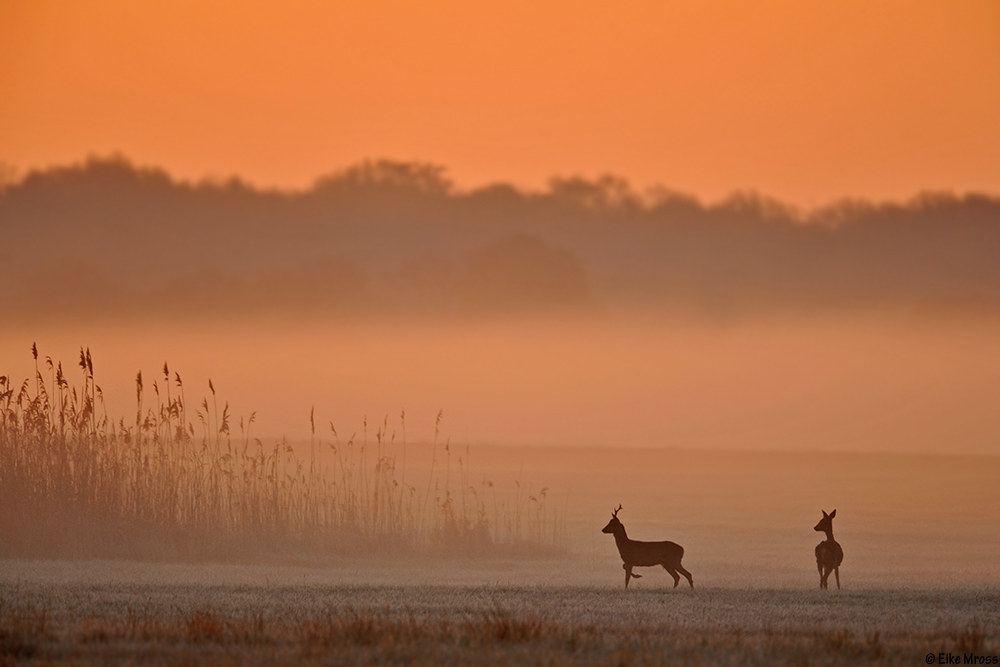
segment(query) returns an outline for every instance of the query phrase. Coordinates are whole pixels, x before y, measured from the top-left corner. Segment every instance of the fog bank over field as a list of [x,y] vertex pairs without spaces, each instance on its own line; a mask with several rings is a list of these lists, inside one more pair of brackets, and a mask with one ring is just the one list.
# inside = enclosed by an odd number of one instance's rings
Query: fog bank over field
[[440,167],[375,161],[348,168],[300,192],[261,191],[235,181],[190,184],[116,158],[30,173],[0,190],[0,267],[6,280],[1,294],[0,371],[17,381],[35,376],[30,346],[72,369],[82,346],[93,351],[95,377],[112,418],[135,413],[135,374],[156,378],[165,361],[184,378],[193,405],[206,395],[209,378],[237,417],[256,413],[255,433],[266,438],[308,439],[310,409],[315,406],[318,423],[351,432],[406,409],[415,439],[429,439],[438,410],[445,410],[445,434],[464,444],[674,447],[702,449],[999,453],[1000,438],[1000,200],[984,196],[927,195],[903,204],[848,202],[812,211],[798,211],[761,197],[739,196],[711,205],[667,191],[637,194],[622,180],[555,179],[546,191],[525,192],[502,184],[467,192],[453,187]]
[[[420,164],[366,163],[322,180],[304,192],[257,191],[238,182],[189,184],[117,159],[35,173],[0,191],[0,264],[7,282],[0,294],[0,405],[6,405],[3,490],[12,509],[2,529],[7,557],[228,558],[234,544],[251,544],[236,560],[295,558],[296,543],[273,537],[292,527],[309,559],[328,553],[326,539],[349,555],[389,535],[406,538],[411,553],[427,555],[453,533],[485,553],[517,553],[524,540],[581,556],[562,583],[589,585],[622,574],[611,539],[598,531],[617,504],[634,539],[674,539],[689,549],[685,566],[705,585],[812,586],[818,511],[836,508],[850,585],[995,582],[1000,410],[1000,200],[979,196],[925,196],[904,204],[847,203],[805,213],[750,195],[709,205],[669,192],[636,194],[621,180],[554,180],[546,192],[525,192],[503,185],[466,192],[453,188],[438,168]],[[385,512],[357,513],[356,497],[383,511],[388,497],[405,530],[383,533]],[[413,573],[398,570],[381,584],[408,580]]]
[[546,191],[526,192],[501,184],[470,191],[454,189],[442,168],[417,163],[367,162],[319,180],[312,189],[298,192],[260,191],[237,181],[192,184],[176,181],[163,171],[136,167],[120,158],[31,173],[0,191],[0,266],[7,280],[0,306],[15,323],[86,321],[174,321],[181,319],[311,316],[351,319],[393,316],[464,318],[516,313],[617,312],[623,309],[714,321],[763,315],[855,311],[895,312],[939,319],[958,314],[997,317],[1000,299],[1000,200],[986,196],[924,195],[902,204],[845,202],[805,213],[756,195],[737,195],[712,205],[667,190],[637,194],[621,179],[554,179]]
[[134,421],[137,371],[143,371],[149,398],[157,377],[165,399],[164,361],[183,378],[189,406],[200,405],[212,379],[221,409],[227,401],[234,419],[255,412],[254,436],[308,440],[312,406],[319,432],[328,435],[331,421],[343,438],[362,431],[362,421],[396,423],[405,409],[410,440],[430,440],[438,411],[444,409],[443,433],[457,444],[626,446],[706,449],[1000,453],[1000,330],[988,324],[915,325],[875,319],[833,317],[762,320],[724,326],[629,318],[402,324],[278,321],[249,324],[75,326],[38,333],[0,331],[3,371],[17,385],[35,375],[30,345],[37,341],[43,376],[50,377],[44,358],[62,361],[69,380],[80,380],[76,364],[82,344],[92,351],[96,380],[111,418]]

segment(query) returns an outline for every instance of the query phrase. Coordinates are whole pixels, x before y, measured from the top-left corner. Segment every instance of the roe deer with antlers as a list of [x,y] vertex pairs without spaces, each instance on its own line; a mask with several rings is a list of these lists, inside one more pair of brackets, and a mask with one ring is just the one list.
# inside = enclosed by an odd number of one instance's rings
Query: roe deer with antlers
[[843,560],[843,551],[840,545],[835,541],[833,536],[832,521],[836,515],[836,509],[829,514],[822,510],[823,517],[813,529],[826,534],[827,539],[816,546],[815,553],[820,579],[820,589],[828,589],[828,577],[832,571],[835,575],[837,586],[840,590],[839,567]]
[[651,567],[661,565],[674,579],[674,588],[678,586],[681,574],[686,577],[693,590],[693,576],[680,564],[685,550],[679,545],[669,541],[647,542],[628,539],[624,526],[616,516],[622,508],[620,504],[618,509],[614,510],[611,520],[601,532],[613,534],[622,560],[625,573],[625,585],[627,589],[631,578],[641,578],[642,575],[633,573],[633,567]]

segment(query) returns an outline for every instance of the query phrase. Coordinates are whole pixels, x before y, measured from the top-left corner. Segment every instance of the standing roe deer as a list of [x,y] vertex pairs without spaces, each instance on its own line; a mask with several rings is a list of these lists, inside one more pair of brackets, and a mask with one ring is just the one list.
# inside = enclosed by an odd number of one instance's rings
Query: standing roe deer
[[836,509],[829,514],[822,510],[823,517],[813,530],[825,533],[827,539],[816,546],[815,551],[817,566],[820,576],[820,589],[828,589],[828,578],[831,571],[835,573],[837,588],[840,590],[839,567],[843,560],[843,551],[840,545],[835,541],[833,536],[832,521],[836,515]]
[[693,576],[680,564],[685,550],[679,545],[670,541],[652,542],[636,541],[628,538],[624,526],[616,516],[623,506],[619,505],[618,509],[614,510],[611,520],[601,532],[613,534],[622,560],[625,573],[625,585],[627,589],[631,578],[641,578],[642,575],[632,573],[633,566],[648,567],[660,565],[674,578],[674,588],[678,586],[681,574],[686,577],[693,590]]

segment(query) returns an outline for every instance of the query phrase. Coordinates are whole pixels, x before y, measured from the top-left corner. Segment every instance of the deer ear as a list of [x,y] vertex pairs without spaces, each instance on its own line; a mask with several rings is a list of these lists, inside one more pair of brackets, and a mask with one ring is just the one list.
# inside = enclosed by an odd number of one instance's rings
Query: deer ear
[[836,509],[829,514],[829,518],[833,519],[836,515]]
[[828,518],[830,516],[824,511],[826,510],[821,510],[822,513],[824,518]]

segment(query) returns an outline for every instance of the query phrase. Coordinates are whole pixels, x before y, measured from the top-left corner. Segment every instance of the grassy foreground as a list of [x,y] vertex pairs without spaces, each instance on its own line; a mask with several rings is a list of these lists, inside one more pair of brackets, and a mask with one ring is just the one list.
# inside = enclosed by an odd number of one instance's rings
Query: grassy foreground
[[781,589],[672,591],[582,587],[339,586],[252,586],[76,584],[8,581],[0,584],[0,663],[58,664],[471,664],[923,664],[928,653],[995,655],[1000,651],[1000,591],[894,589],[829,592]]

